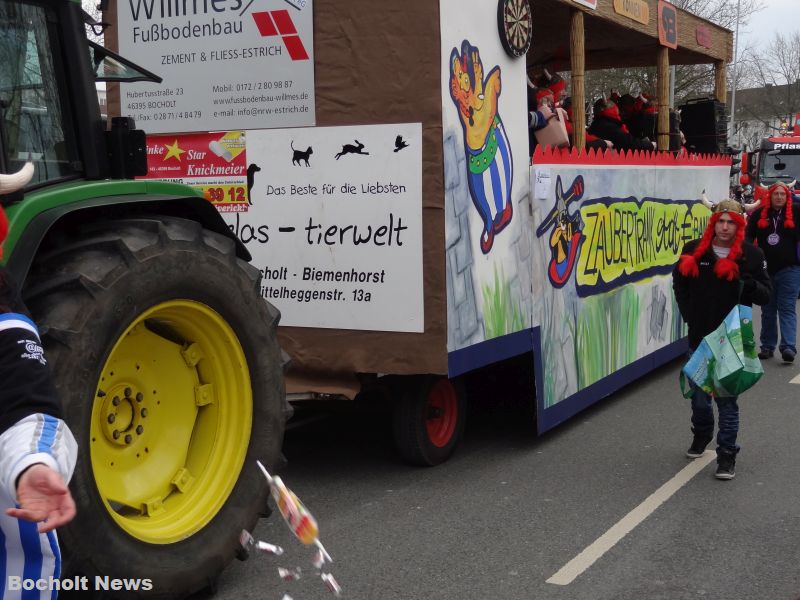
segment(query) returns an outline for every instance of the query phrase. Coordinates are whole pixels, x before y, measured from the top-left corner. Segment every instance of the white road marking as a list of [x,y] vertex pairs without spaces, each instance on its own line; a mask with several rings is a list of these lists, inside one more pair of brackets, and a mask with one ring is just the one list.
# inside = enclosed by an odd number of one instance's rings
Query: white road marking
[[579,554],[545,582],[557,585],[568,585],[602,556],[690,480],[717,457],[714,451],[706,451],[702,457],[695,459],[641,503]]
[[800,384],[800,375],[796,375],[791,381],[790,379],[790,383],[795,384]]

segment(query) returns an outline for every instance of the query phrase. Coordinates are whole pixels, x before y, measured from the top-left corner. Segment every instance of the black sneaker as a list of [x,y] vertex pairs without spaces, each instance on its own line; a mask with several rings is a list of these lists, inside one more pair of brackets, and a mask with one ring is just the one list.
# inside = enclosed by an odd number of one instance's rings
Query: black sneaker
[[796,352],[788,348],[782,351],[781,354],[782,358],[785,363],[793,363],[796,355]]
[[758,354],[758,358],[764,360],[764,359],[768,359],[773,357],[774,352],[775,351],[771,350],[762,349]]
[[722,453],[718,455],[717,462],[717,467],[715,475],[716,478],[722,480],[729,480],[735,478],[735,455]]
[[702,456],[708,444],[712,438],[702,437],[695,434],[693,441],[689,449],[687,450],[686,455],[689,458],[694,459],[698,458]]

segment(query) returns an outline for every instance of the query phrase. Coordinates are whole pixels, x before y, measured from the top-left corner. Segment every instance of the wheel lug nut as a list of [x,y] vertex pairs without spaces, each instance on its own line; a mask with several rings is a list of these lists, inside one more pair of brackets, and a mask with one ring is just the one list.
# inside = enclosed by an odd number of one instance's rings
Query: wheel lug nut
[[146,418],[148,413],[147,409],[146,408],[142,408],[141,410],[141,414],[142,418]]
[[118,430],[114,430],[112,434],[112,435],[115,440],[119,438],[120,437],[120,433]]
[[112,399],[112,403],[114,406],[118,406],[120,403],[121,402],[119,397],[117,396],[116,396]]
[[108,415],[107,420],[109,424],[113,424],[115,420],[115,413],[114,415],[113,413]]
[[136,394],[136,401],[138,402],[142,402],[143,400],[143,393],[140,392]]
[[106,394],[107,393],[100,389],[98,389],[97,393],[97,397],[99,397],[101,398],[105,396]]
[[142,425],[138,425],[136,429],[136,433],[140,435],[143,433],[143,427]]
[[129,434],[128,433],[125,437],[125,442],[126,444],[130,444],[132,440],[132,436]]
[[126,387],[124,391],[124,395],[126,398],[130,398],[131,397],[132,391],[130,387]]

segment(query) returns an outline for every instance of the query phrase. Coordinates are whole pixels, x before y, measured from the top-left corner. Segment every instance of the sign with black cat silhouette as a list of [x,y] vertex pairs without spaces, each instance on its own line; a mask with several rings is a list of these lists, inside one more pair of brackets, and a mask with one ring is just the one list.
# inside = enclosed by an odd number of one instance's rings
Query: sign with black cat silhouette
[[422,267],[422,128],[420,123],[403,124],[247,131],[247,163],[258,168],[252,172],[248,211],[223,215],[233,232],[245,243],[262,275],[262,294],[282,312],[281,324],[292,326],[387,331],[423,332],[424,326]]

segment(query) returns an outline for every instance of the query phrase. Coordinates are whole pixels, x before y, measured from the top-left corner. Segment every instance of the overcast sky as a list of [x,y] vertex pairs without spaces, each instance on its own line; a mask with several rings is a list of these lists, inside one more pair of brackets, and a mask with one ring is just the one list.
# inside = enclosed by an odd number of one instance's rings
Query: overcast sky
[[737,51],[739,52],[749,44],[756,47],[764,44],[768,44],[770,35],[780,26],[780,32],[786,35],[800,30],[800,0],[763,0],[764,9],[754,14],[747,25],[742,25],[739,30],[740,38]]

